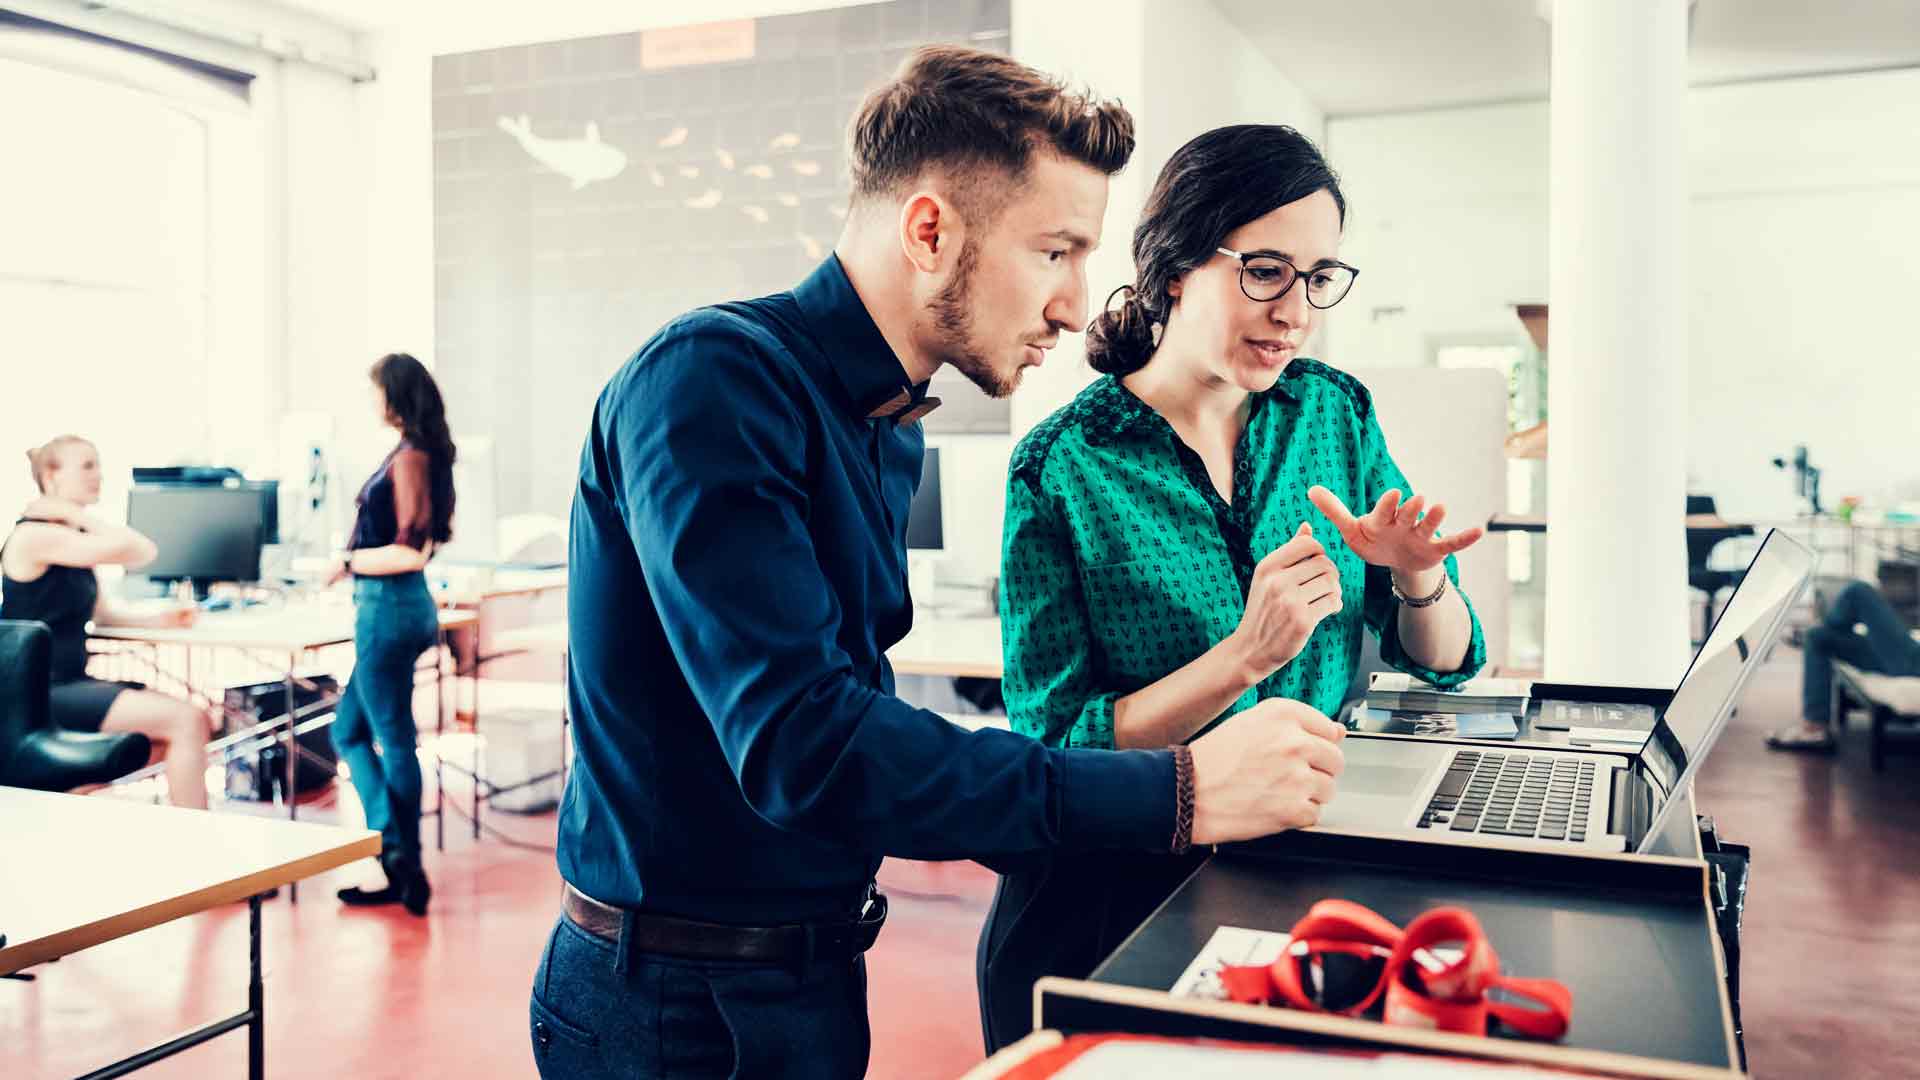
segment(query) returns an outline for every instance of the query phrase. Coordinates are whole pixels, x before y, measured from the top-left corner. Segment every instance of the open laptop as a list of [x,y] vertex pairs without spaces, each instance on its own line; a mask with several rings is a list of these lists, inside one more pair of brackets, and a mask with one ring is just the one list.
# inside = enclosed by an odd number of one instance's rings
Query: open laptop
[[1346,767],[1317,827],[1345,832],[1412,833],[1424,840],[1494,847],[1646,851],[1719,736],[1738,696],[1812,577],[1816,560],[1813,551],[1777,531],[1770,531],[1644,744],[1635,752],[1576,749],[1551,750],[1437,743],[1424,739],[1354,738],[1344,741]]

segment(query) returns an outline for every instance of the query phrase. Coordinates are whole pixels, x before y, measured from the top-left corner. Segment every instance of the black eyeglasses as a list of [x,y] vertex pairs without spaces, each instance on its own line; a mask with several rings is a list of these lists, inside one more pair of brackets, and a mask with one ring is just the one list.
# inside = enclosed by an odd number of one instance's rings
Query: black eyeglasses
[[1347,295],[1357,277],[1358,269],[1339,262],[1320,265],[1305,273],[1281,256],[1261,253],[1248,254],[1221,247],[1216,252],[1241,262],[1239,285],[1244,295],[1257,302],[1273,301],[1286,294],[1301,277],[1307,278],[1306,295],[1308,303],[1315,308],[1324,310],[1335,306]]

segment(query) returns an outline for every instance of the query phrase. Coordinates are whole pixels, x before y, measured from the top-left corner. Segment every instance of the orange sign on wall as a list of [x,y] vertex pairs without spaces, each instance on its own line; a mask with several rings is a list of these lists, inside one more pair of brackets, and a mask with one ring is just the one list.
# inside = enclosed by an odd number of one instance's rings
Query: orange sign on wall
[[756,20],[742,19],[647,31],[641,34],[641,67],[648,70],[745,60],[755,56]]

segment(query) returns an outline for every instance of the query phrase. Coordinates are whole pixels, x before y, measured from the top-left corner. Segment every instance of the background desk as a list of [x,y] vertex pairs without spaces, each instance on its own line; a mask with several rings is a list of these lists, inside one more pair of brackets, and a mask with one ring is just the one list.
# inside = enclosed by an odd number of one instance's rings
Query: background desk
[[996,616],[940,617],[919,613],[909,634],[886,653],[896,675],[924,675],[998,679],[1004,677],[1000,622]]
[[256,1080],[264,1074],[264,995],[260,964],[260,894],[379,852],[380,838],[372,832],[148,805],[109,798],[42,793],[0,786],[0,822],[6,822],[7,872],[0,875],[0,974],[9,973],[224,904],[249,898],[251,928],[249,1010],[93,1073],[93,1077],[117,1076],[243,1026],[250,1033],[249,1075]]
[[[1718,530],[1745,526],[1754,529],[1757,537],[1774,528],[1804,540],[1817,554],[1842,556],[1841,566],[1822,568],[1852,578],[1873,574],[1881,561],[1911,556],[1920,549],[1920,521],[1844,519],[1828,514],[1771,519],[1730,519],[1717,514],[1692,514],[1683,516],[1687,530]],[[1493,514],[1486,523],[1487,532],[1546,534],[1550,528],[1545,515]]]
[[[162,673],[157,653],[161,645],[185,648],[186,664],[179,678],[190,694],[193,690],[192,649],[207,649],[269,654],[284,684],[284,714],[218,740],[208,746],[212,755],[278,730],[283,742],[288,819],[297,819],[298,802],[294,780],[297,752],[296,734],[330,723],[331,715],[314,715],[333,705],[332,701],[295,708],[296,669],[310,653],[353,641],[354,608],[350,605],[313,603],[237,610],[203,614],[192,627],[156,628],[110,626],[93,628],[90,636],[98,640],[149,645],[154,650],[153,670]],[[442,643],[447,632],[476,625],[478,616],[470,611],[441,608],[438,613]],[[436,731],[444,722],[443,667],[435,647]],[[214,707],[222,707],[224,694],[202,694]],[[444,824],[435,811],[443,843]],[[290,888],[290,896],[297,897],[297,888]]]

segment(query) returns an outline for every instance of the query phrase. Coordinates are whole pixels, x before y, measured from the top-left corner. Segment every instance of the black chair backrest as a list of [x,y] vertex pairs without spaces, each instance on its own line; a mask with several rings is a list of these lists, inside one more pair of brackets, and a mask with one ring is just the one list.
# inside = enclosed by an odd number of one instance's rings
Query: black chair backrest
[[[1688,566],[1690,573],[1706,570],[1713,549],[1721,542],[1734,537],[1752,535],[1752,526],[1738,525],[1724,528],[1704,528],[1690,527],[1686,529],[1686,537],[1688,556]],[[1718,514],[1714,498],[1709,495],[1686,495],[1686,515]]]
[[51,634],[46,624],[38,621],[0,620],[0,767],[10,757],[14,749],[28,733],[46,728],[50,722]]

